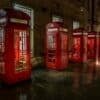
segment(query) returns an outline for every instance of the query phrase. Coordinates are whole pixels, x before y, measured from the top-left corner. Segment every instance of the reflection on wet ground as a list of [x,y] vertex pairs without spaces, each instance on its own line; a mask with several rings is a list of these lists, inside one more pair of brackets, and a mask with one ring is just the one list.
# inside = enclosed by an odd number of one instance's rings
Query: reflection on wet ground
[[64,71],[54,71],[43,69],[35,69],[33,72],[32,77],[32,81],[23,82],[19,84],[17,84],[13,86],[5,86],[1,85],[0,90],[0,100],[68,100],[90,100],[90,99],[94,100],[98,100],[100,97],[100,70],[99,66],[94,66],[93,64],[89,65],[90,66],[84,65],[84,66],[80,64],[74,64],[69,66],[72,66]]

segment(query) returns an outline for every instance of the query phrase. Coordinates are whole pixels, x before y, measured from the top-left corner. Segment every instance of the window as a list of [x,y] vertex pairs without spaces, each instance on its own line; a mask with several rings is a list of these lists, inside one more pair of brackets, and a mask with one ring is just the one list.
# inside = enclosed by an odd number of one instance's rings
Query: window
[[4,41],[5,43],[4,37],[5,39],[4,34],[4,27],[0,27],[0,75],[2,73],[3,75],[4,71],[5,64],[4,61],[4,50],[5,52],[4,48],[5,50]]
[[76,29],[80,27],[80,23],[77,21],[73,21],[73,29]]
[[55,22],[63,22],[63,18],[62,17],[57,15],[53,15],[52,17],[52,21]]

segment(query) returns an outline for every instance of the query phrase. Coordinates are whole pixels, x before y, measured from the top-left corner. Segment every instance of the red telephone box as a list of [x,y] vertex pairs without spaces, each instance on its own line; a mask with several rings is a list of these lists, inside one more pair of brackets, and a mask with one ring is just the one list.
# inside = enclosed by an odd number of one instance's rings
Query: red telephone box
[[49,69],[62,70],[66,68],[67,67],[68,59],[68,52],[67,54],[68,50],[67,52],[68,47],[68,43],[66,42],[68,42],[67,29],[63,28],[61,24],[62,23],[53,22],[51,23],[49,23],[46,28],[46,65]]
[[96,59],[96,34],[98,33],[94,32],[90,32],[88,33],[87,44],[87,58],[88,60],[92,59]]
[[72,61],[74,62],[81,63],[85,62],[87,57],[86,56],[86,49],[87,47],[86,46],[87,34],[84,30],[83,28],[78,28],[80,29],[76,29],[74,30],[72,35],[73,39],[72,52]]
[[22,12],[16,10],[10,9],[4,9],[0,10],[0,77],[5,83],[10,84],[15,83],[19,81],[26,80],[31,78],[31,74],[30,57],[30,28],[29,23],[30,17],[26,14]]

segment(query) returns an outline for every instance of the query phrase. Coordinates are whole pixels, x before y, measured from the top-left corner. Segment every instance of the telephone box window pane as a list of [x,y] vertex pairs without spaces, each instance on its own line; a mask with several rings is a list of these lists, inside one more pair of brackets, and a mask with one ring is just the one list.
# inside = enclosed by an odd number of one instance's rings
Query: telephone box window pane
[[4,60],[4,28],[2,27],[0,27],[0,73],[4,73],[4,63],[5,65]]
[[0,52],[3,53],[4,51],[4,31],[1,27],[0,29]]
[[22,71],[26,69],[27,63],[27,34],[29,34],[25,31],[21,30],[14,30],[15,34],[15,60],[16,58],[15,62],[16,66],[16,71]]
[[76,29],[80,27],[80,23],[77,21],[73,21],[73,29]]
[[80,45],[81,38],[75,38],[74,41],[74,49],[73,52],[74,50],[73,58],[74,56],[77,60],[78,59],[80,58],[81,50],[80,52],[81,43]]
[[48,48],[55,49],[56,47],[56,37],[53,35],[48,35]]

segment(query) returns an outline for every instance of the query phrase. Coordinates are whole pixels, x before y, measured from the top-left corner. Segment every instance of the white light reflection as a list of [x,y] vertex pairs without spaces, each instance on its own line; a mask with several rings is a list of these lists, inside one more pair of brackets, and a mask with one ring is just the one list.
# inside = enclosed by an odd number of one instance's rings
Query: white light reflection
[[96,64],[98,66],[100,66],[100,63],[97,59]]
[[99,66],[100,65],[99,58],[99,32],[97,32],[96,39],[97,40],[96,47],[96,66]]

